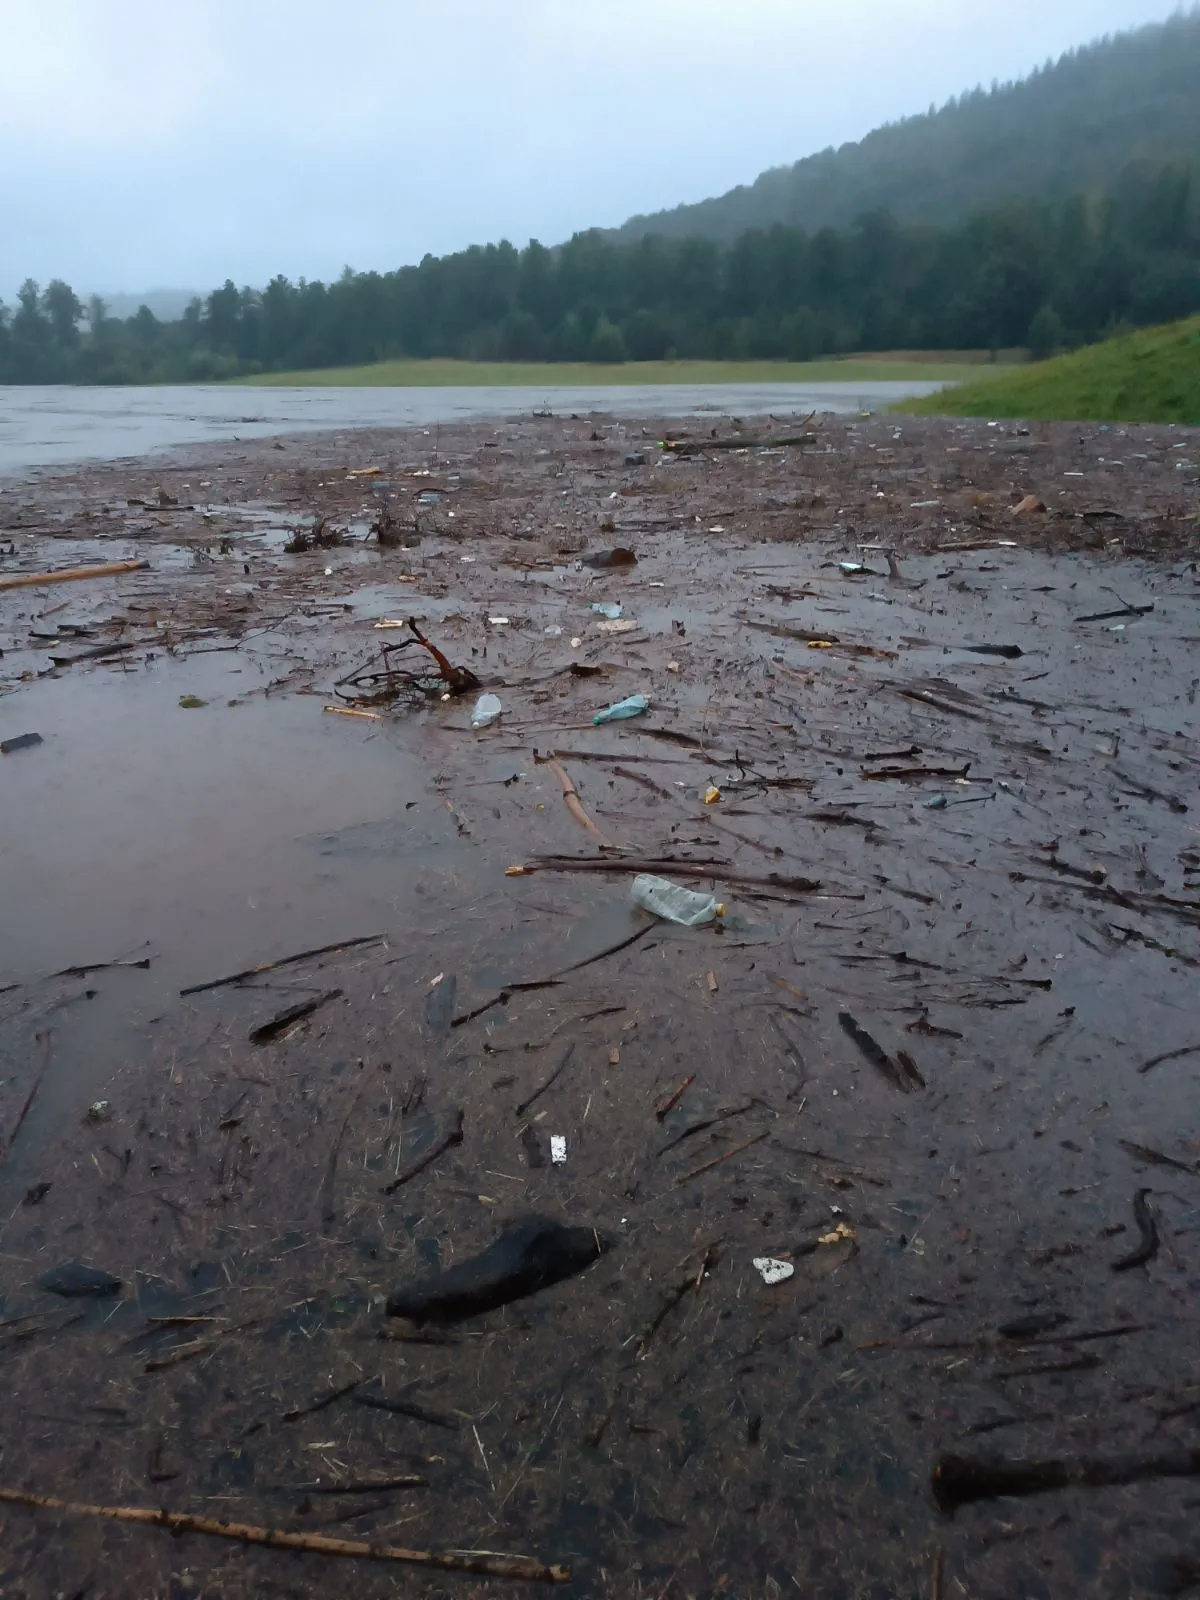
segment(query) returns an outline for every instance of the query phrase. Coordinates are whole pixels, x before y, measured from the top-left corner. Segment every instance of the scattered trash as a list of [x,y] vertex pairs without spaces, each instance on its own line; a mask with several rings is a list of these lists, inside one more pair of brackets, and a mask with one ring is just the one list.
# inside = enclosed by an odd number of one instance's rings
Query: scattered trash
[[206,700],[191,694],[180,696],[178,703],[181,709],[197,709],[206,707],[208,703]]
[[439,492],[431,490],[426,490],[417,496],[416,504],[427,506],[441,504],[442,496]]
[[510,618],[503,615],[497,615],[495,616],[489,616],[487,620],[490,626],[497,627],[509,626]]
[[831,1231],[819,1236],[817,1242],[818,1246],[830,1246],[838,1244],[846,1240],[853,1240],[857,1237],[855,1230],[845,1222],[838,1222]]
[[547,627],[544,631],[545,637],[557,638],[562,636],[564,630],[559,626],[553,625]]
[[1032,494],[1027,494],[1016,504],[1011,509],[1011,514],[1015,516],[1030,514],[1038,514],[1045,513],[1047,508],[1044,502]]
[[960,648],[968,652],[984,655],[989,655],[1007,659],[1020,659],[1025,653],[1021,647],[1013,645],[985,645],[965,645]]
[[0,741],[0,755],[7,755],[40,745],[44,740],[39,733],[32,732]]
[[934,796],[925,803],[926,809],[937,810],[945,809],[949,804],[947,797],[943,794],[939,794]]
[[592,602],[589,608],[592,612],[596,613],[611,621],[620,617],[622,612],[622,604],[615,602]]
[[567,1158],[567,1141],[565,1136],[559,1135],[550,1135],[550,1143],[551,1161],[553,1165],[565,1165]]
[[681,670],[679,661],[669,661],[666,667],[667,672],[674,674],[678,674]]
[[614,547],[614,548],[584,553],[580,558],[583,565],[596,570],[601,570],[637,564],[637,555],[632,549],[624,547]]
[[397,1290],[387,1301],[387,1315],[405,1317],[415,1322],[433,1321],[450,1322],[481,1314],[543,1290],[587,1269],[611,1246],[608,1240],[593,1227],[569,1227],[547,1218],[534,1217],[507,1225],[497,1240],[483,1252],[441,1272]]
[[710,923],[725,915],[725,907],[717,901],[714,894],[693,891],[651,874],[640,874],[634,879],[631,889],[631,897],[634,903],[660,919],[682,926],[698,926]]
[[479,698],[472,713],[471,724],[473,729],[484,729],[495,723],[502,714],[502,705],[500,700],[495,694],[485,693]]
[[720,802],[722,797],[720,788],[710,784],[704,792],[703,800],[706,805],[712,805]]
[[796,1270],[793,1263],[766,1257],[753,1258],[753,1266],[760,1274],[765,1284],[771,1286],[787,1281],[794,1276]]
[[120,1292],[123,1281],[104,1271],[76,1262],[70,1262],[45,1272],[37,1281],[40,1288],[64,1298],[102,1298]]
[[645,695],[636,694],[616,703],[595,714],[592,719],[594,726],[614,721],[624,720],[644,714],[650,707],[650,701]]
[[510,877],[518,877],[527,875],[527,868],[522,865],[513,865],[505,869],[505,876]]
[[111,1109],[110,1102],[106,1100],[97,1100],[90,1105],[85,1115],[85,1121],[91,1124],[98,1125],[108,1122],[111,1118]]
[[633,453],[625,456],[623,464],[627,467],[641,467],[646,465],[646,456],[642,453]]
[[[632,632],[637,628],[638,624],[630,619],[619,620],[613,619],[599,622],[596,626],[597,631],[608,634],[620,634]],[[573,640],[573,644],[579,642]]]

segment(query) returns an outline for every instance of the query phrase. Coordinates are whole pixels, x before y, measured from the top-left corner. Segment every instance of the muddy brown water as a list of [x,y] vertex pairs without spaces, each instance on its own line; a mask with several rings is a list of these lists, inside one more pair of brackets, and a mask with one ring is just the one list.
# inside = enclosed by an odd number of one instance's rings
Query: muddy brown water
[[[197,449],[150,463],[77,468],[0,491],[0,573],[145,554],[150,568],[111,581],[0,592],[0,739],[36,730],[44,742],[0,759],[0,1359],[10,1399],[0,1420],[3,1485],[425,1548],[506,1551],[570,1565],[578,1595],[1116,1596],[1178,1592],[1196,1555],[1194,1477],[936,1509],[930,1477],[944,1453],[1028,1459],[1146,1455],[1197,1448],[1200,1179],[1195,1084],[1200,1047],[1197,491],[1194,434],[826,420],[811,448],[626,468],[625,455],[673,424],[596,418],[487,424],[416,433]],[[6,1595],[492,1594],[514,1585],[223,1544],[8,1507],[0,1515],[0,1587]],[[381,1315],[389,1291],[487,1246],[505,1220],[532,1210],[604,1231],[614,1248],[582,1276],[420,1344]],[[378,658],[378,619],[410,616],[504,703],[497,726],[472,734],[469,698],[328,714],[345,674]],[[647,858],[718,892],[729,913],[718,929],[652,924],[628,902],[633,863]],[[57,1302],[36,1279],[75,1258],[122,1278],[120,1297]],[[282,537],[322,513],[356,542],[289,557]],[[1159,1245],[1147,1266],[1113,1272],[1138,1241],[1132,1197],[1147,1188]],[[314,947],[382,936],[187,997],[178,991]],[[385,1185],[433,1143],[459,1107],[465,1136],[391,1196]],[[444,1415],[450,1428],[355,1403],[352,1383]],[[411,547],[384,550],[362,537],[384,503],[411,529]],[[545,755],[554,750],[610,850],[573,820]],[[264,1046],[248,1034],[288,1006],[342,991]],[[637,548],[636,568],[593,576],[579,553],[616,542]],[[636,691],[652,699],[646,718],[593,727],[596,710]],[[842,1014],[924,1081],[871,1061]],[[400,1472],[428,1487],[324,1494]],[[601,633],[596,601],[619,601],[632,632]],[[785,1283],[764,1284],[756,1256],[795,1266]],[[1051,508],[1033,519],[1008,512],[1030,490]],[[54,667],[107,641],[132,649]],[[653,1108],[693,1078],[661,1122]]]

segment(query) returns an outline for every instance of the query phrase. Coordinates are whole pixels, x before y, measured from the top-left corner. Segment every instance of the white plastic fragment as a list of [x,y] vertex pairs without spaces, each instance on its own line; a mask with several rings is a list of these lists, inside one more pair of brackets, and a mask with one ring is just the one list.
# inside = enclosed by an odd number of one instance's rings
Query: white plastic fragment
[[565,1136],[559,1135],[551,1135],[550,1142],[551,1161],[553,1165],[561,1165],[566,1163],[567,1157],[567,1141]]
[[771,1286],[788,1280],[795,1274],[795,1267],[792,1263],[765,1257],[753,1259],[753,1265],[760,1274],[765,1284]]

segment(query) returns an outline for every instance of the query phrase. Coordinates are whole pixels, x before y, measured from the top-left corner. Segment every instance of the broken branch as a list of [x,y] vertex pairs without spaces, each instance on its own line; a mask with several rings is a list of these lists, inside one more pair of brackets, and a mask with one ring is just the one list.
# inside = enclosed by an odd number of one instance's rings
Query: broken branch
[[224,1521],[188,1513],[129,1506],[110,1506],[65,1500],[52,1496],[0,1487],[0,1501],[67,1514],[160,1527],[175,1533],[197,1533],[251,1545],[294,1550],[307,1553],[416,1565],[436,1570],[459,1572],[490,1577],[557,1583],[570,1582],[571,1570],[563,1565],[548,1565],[527,1557],[483,1553],[433,1552],[270,1528],[245,1523]]

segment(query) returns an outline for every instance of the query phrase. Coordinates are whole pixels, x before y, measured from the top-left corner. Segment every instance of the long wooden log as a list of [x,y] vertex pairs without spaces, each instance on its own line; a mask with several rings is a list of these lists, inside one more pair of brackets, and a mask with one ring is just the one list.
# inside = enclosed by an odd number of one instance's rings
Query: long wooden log
[[145,558],[110,563],[62,569],[56,571],[39,573],[19,573],[0,577],[0,591],[28,586],[39,586],[83,580],[91,578],[113,576],[149,567],[150,563]]
[[330,1537],[313,1533],[295,1532],[236,1522],[227,1522],[188,1513],[129,1506],[110,1506],[72,1501],[16,1489],[0,1488],[0,1501],[74,1515],[162,1527],[174,1533],[198,1533],[247,1544],[319,1554],[417,1565],[432,1569],[519,1580],[561,1583],[570,1582],[571,1570],[563,1565],[548,1565],[527,1557],[478,1552],[432,1552]]

